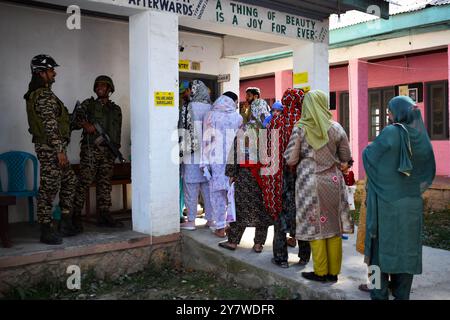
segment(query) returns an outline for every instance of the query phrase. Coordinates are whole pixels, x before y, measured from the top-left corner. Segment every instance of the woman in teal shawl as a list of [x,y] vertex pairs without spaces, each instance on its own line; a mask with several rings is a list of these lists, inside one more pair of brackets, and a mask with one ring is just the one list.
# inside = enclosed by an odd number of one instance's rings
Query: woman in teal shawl
[[413,275],[422,273],[422,243],[421,239],[423,220],[423,203],[421,195],[432,183],[435,176],[435,160],[432,147],[420,113],[412,99],[405,96],[396,96],[388,104],[390,118],[392,125],[387,126],[375,140],[363,151],[363,160],[368,179],[367,192],[367,213],[365,250],[366,262],[370,265],[378,266],[381,270],[379,285],[375,282],[375,287],[371,292],[372,299],[389,299],[388,282],[390,275],[392,294],[397,299],[409,299]]

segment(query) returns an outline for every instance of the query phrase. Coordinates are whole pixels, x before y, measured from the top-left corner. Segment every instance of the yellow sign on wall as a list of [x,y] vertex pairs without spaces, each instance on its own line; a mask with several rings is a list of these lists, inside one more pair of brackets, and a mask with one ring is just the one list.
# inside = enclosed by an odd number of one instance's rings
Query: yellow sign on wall
[[155,107],[174,107],[175,105],[175,96],[174,92],[155,92],[154,95],[154,99]]
[[304,93],[306,93],[310,91],[311,89],[311,87],[309,86],[304,87],[300,88],[300,89],[304,91]]
[[179,60],[179,71],[189,71],[190,69],[190,60]]
[[308,83],[308,72],[304,72],[300,73],[297,73],[293,75],[293,80],[294,84],[303,84]]
[[409,96],[408,85],[402,85],[404,86],[399,86],[399,95],[402,96]]

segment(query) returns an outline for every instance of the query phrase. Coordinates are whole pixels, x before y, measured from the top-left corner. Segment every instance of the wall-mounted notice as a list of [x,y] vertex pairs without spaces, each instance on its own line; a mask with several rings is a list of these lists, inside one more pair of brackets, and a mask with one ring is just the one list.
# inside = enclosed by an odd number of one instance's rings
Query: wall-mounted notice
[[309,86],[305,86],[307,87],[300,87],[299,89],[303,90],[305,94],[306,93],[309,92],[311,89],[311,87]]
[[196,71],[200,71],[201,69],[201,63],[199,62],[192,61],[191,64],[191,70]]
[[190,69],[190,61],[188,60],[179,60],[179,71],[189,71]]
[[218,83],[229,82],[230,82],[231,77],[230,74],[220,74],[219,76],[218,74],[217,81]]
[[175,105],[175,96],[174,92],[158,91],[154,93],[154,101],[155,107],[174,107]]
[[297,73],[293,75],[293,81],[294,85],[300,84],[304,84],[308,83],[308,72],[303,72],[301,73]]
[[399,86],[399,95],[404,96],[408,96],[409,94],[409,90],[407,89],[409,89],[408,85],[402,85],[404,86]]

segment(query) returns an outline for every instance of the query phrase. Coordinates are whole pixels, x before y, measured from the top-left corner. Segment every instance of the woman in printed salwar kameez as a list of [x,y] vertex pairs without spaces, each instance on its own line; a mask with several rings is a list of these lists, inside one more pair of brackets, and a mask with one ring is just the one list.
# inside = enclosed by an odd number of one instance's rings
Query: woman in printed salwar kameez
[[190,118],[190,122],[189,126],[193,128],[193,140],[187,139],[184,144],[185,149],[183,153],[183,162],[181,166],[183,178],[183,186],[184,198],[188,212],[188,221],[181,223],[180,228],[186,230],[196,230],[195,221],[197,214],[197,207],[200,193],[203,199],[204,206],[206,213],[205,217],[210,225],[213,221],[213,211],[210,198],[210,187],[209,182],[200,168],[200,163],[202,152],[202,145],[204,129],[203,124],[205,116],[212,109],[209,89],[201,80],[194,80],[191,86],[191,99],[189,103]]
[[381,272],[379,279],[379,287],[371,290],[371,298],[376,300],[389,299],[389,276],[393,296],[397,299],[405,300],[409,299],[414,274],[422,274],[422,246],[423,208],[422,193],[432,184],[436,169],[433,149],[422,119],[420,111],[415,105],[413,100],[405,96],[396,96],[388,104],[390,120],[394,123],[386,127],[376,139],[363,151],[363,161],[367,176],[367,201],[366,234],[364,251],[368,265],[378,266]]
[[310,242],[314,267],[314,272],[302,272],[302,276],[309,280],[324,282],[327,281],[336,282],[341,269],[342,257],[342,233],[353,233],[353,222],[350,215],[348,202],[346,197],[345,184],[340,165],[351,160],[351,156],[348,139],[345,131],[339,123],[332,121],[332,116],[329,108],[327,95],[319,90],[309,91],[305,96],[302,109],[302,117],[293,130],[285,155],[287,165],[296,167],[297,174],[296,183],[296,239]]
[[[236,222],[231,222],[227,233],[228,241],[219,243],[219,246],[231,250],[235,250],[241,239],[247,227],[255,227],[255,234],[253,250],[258,253],[262,252],[267,236],[268,229],[272,222],[272,218],[268,213],[264,205],[262,193],[262,181],[260,175],[260,170],[261,166],[259,162],[258,142],[254,141],[247,144],[243,134],[238,134],[238,138],[235,141],[233,150],[230,153],[228,163],[226,169],[226,174],[230,179],[235,182],[235,192]],[[251,110],[251,119],[246,125],[244,129],[250,133],[249,138],[257,140],[258,135],[257,133],[262,127],[263,120],[269,115],[269,108],[265,100],[257,99],[252,103]],[[256,148],[249,147],[256,146]]]
[[[277,117],[273,117],[267,126],[268,134],[268,153],[272,158],[277,157],[278,165],[273,166],[273,172],[267,172],[262,176],[264,201],[268,211],[272,216],[274,220],[273,257],[271,262],[280,267],[285,268],[289,267],[288,260],[288,243],[287,234],[295,235],[295,219],[296,215],[295,198],[295,175],[285,163],[283,155],[295,124],[300,119],[304,93],[301,89],[287,89],[283,96],[282,102],[283,108],[282,113]],[[299,265],[304,265],[308,263],[310,258],[310,244],[306,241],[297,240],[299,249],[298,255],[299,259]],[[278,136],[278,146],[272,144],[271,140]],[[279,131],[277,135],[273,131]]]
[[211,177],[209,178],[210,198],[213,213],[212,217],[215,224],[210,226],[216,236],[222,238],[226,237],[225,231],[226,225],[227,191],[229,184],[229,179],[225,174],[227,158],[232,146],[232,143],[238,130],[242,125],[242,118],[237,111],[237,104],[238,96],[232,92],[226,92],[216,100],[210,112],[205,116],[203,126],[205,130],[203,138],[202,160],[199,168],[204,172],[208,171]]

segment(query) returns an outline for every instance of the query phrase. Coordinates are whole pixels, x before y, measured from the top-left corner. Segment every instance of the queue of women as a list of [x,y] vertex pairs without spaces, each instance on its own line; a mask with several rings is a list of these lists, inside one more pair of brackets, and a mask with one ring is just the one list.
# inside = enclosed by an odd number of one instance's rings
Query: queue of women
[[[342,242],[343,236],[354,232],[348,197],[348,169],[353,163],[347,135],[340,124],[332,120],[327,94],[317,89],[306,93],[299,89],[288,89],[281,100],[270,107],[260,96],[259,88],[248,88],[246,94],[248,108],[237,112],[238,95],[227,91],[211,105],[209,90],[203,82],[196,80],[192,82],[184,81],[179,88],[183,103],[180,109],[179,129],[181,165],[180,169],[181,207],[186,203],[187,219],[182,218],[181,229],[194,230],[199,196],[203,204],[207,225],[215,236],[227,239],[218,243],[222,249],[237,250],[246,227],[255,227],[253,252],[262,253],[270,224],[274,226],[273,251],[272,264],[282,268],[288,268],[288,245],[298,246],[298,265],[305,266],[312,256],[313,272],[302,272],[302,276],[310,281],[337,282],[341,269],[343,251]],[[431,184],[435,175],[435,162],[432,147],[419,110],[409,97],[397,96],[388,103],[390,123],[364,151],[362,156],[367,178],[366,189],[367,197],[363,203],[358,233],[359,243],[358,250],[364,253],[366,263],[374,272],[369,283],[362,287],[369,291],[372,299],[389,299],[389,292],[397,299],[409,299],[414,274],[422,273],[422,245],[421,241],[423,209],[422,194]],[[297,243],[289,243],[289,236],[295,238]]]

